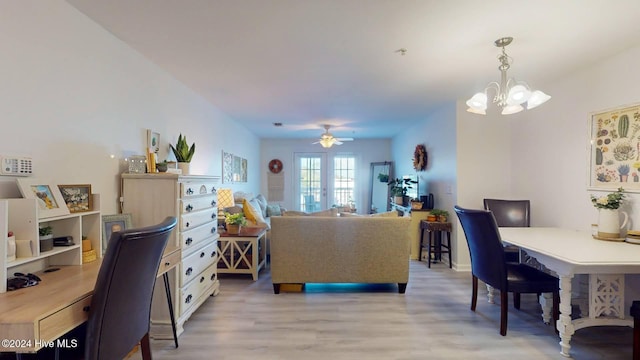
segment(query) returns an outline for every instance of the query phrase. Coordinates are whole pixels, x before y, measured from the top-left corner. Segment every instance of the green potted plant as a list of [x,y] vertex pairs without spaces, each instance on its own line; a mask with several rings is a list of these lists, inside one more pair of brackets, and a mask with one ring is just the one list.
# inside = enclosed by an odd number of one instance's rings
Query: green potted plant
[[389,175],[384,173],[379,173],[378,176],[379,181],[384,183],[388,183],[389,181]]
[[404,205],[404,198],[406,195],[408,189],[413,189],[412,185],[417,183],[417,182],[408,178],[400,179],[402,178],[397,178],[392,180],[387,184],[390,186],[390,190],[391,194],[395,197],[395,203],[399,205]]
[[188,145],[186,137],[180,134],[177,141],[175,146],[170,144],[172,151],[175,156],[178,163],[179,168],[182,169],[183,174],[189,174],[189,164],[194,154],[195,150],[195,142],[190,146]]
[[232,234],[239,234],[240,232],[241,226],[245,226],[247,223],[243,213],[240,212],[235,214],[225,213],[225,221],[227,233]]
[[449,214],[449,212],[445,210],[439,209],[434,209],[430,211],[430,215],[431,215],[436,217],[437,221],[442,222],[447,222]]
[[48,251],[53,249],[53,230],[51,226],[44,226],[39,228],[39,232],[40,250],[42,252]]
[[157,171],[162,173],[167,171],[168,167],[168,164],[166,160],[165,161],[159,162],[156,165],[156,167]]

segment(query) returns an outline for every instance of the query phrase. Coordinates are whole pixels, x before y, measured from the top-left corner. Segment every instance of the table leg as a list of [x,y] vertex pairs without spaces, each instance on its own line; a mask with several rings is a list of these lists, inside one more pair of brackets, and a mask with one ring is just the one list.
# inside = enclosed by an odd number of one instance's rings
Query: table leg
[[173,304],[172,300],[168,274],[166,271],[163,275],[163,277],[168,304],[169,311],[169,315],[171,320],[172,330],[174,339],[175,347],[178,348],[178,339],[176,329],[176,325],[175,321]]
[[572,323],[571,314],[571,282],[574,275],[560,275],[559,285],[560,283],[560,317],[557,323],[557,328],[560,334],[561,342],[560,340],[561,354],[566,357],[570,357],[569,351],[570,349],[570,340],[575,331],[575,329]]
[[551,322],[551,316],[553,301],[553,294],[551,293],[542,293],[539,298],[539,302],[542,308],[542,318],[544,323],[546,324],[550,324]]
[[255,237],[257,238],[252,238],[251,242],[252,250],[252,276],[254,281],[258,281],[259,253],[260,249],[259,248],[259,238]]

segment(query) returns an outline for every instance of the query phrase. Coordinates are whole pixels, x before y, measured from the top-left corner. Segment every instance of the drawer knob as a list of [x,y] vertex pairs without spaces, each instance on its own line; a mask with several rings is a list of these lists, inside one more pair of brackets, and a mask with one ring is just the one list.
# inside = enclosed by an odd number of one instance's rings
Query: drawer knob
[[211,230],[212,235],[214,233],[216,233],[217,227],[212,227]]
[[171,265],[171,263],[167,261],[167,263],[166,261],[164,265],[167,267]]
[[189,204],[185,207],[185,211],[187,212],[191,212],[193,210],[193,206],[190,204]]
[[212,213],[211,215],[211,219],[216,219],[217,216],[216,213]]
[[213,274],[210,276],[210,280],[213,281],[215,278],[215,274]]
[[185,242],[187,244],[185,245],[190,245],[193,241],[194,240],[190,237],[188,238],[187,238]]
[[211,254],[211,257],[215,257],[216,253],[215,249]]
[[194,192],[195,191],[191,188],[189,188],[186,190],[186,194],[188,195],[192,195]]
[[211,191],[214,195],[215,194],[217,193],[217,189],[214,187],[212,187]]
[[189,227],[190,225],[190,223],[188,222],[186,222],[185,227]]
[[202,258],[206,255],[204,254],[206,253],[202,252],[201,251],[200,258]]
[[90,306],[84,306],[82,310],[85,312],[89,312],[90,310]]
[[186,270],[185,274],[188,276],[191,275],[192,271],[193,271],[192,267],[190,267]]
[[185,300],[185,303],[189,304],[190,303],[192,299],[192,295],[191,294],[187,296]]
[[206,277],[201,277],[200,282],[200,283],[204,282],[205,278]]

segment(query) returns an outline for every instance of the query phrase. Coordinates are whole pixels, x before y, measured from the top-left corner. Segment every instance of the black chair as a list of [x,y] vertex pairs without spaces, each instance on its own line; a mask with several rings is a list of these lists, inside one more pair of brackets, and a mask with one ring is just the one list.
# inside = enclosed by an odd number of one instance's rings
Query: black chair
[[[484,199],[484,208],[493,212],[494,216],[499,227],[530,227],[530,200],[514,200],[492,199]],[[520,250],[517,246],[507,245],[505,249],[506,262],[520,262]]]
[[520,293],[553,293],[553,307],[552,312],[554,327],[556,321],[559,317],[559,282],[557,278],[524,264],[508,263],[505,258],[505,252],[494,216],[491,211],[465,209],[455,206],[454,208],[465,234],[471,257],[472,277],[472,295],[471,310],[475,311],[477,301],[478,283],[479,279],[501,292],[501,313],[500,334],[505,336],[507,331],[508,307],[508,292],[514,292],[514,305],[515,309],[520,309]]
[[151,359],[149,336],[151,303],[156,277],[164,250],[171,232],[176,225],[176,219],[168,216],[162,223],[152,226],[112,233],[97,279],[88,318],[85,348],[85,359],[122,359],[140,342],[143,359]]
[[633,339],[633,355],[632,360],[640,360],[640,301],[633,301],[630,310],[630,315],[634,318]]

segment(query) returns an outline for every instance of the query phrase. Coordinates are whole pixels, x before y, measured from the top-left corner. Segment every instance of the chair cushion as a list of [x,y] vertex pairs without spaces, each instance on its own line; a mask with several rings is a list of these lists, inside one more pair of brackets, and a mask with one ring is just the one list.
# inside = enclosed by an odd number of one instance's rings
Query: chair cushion
[[508,292],[527,293],[552,292],[559,291],[559,279],[527,265],[507,263],[507,272]]
[[635,318],[640,318],[640,301],[633,301],[632,305],[630,309],[630,315],[634,317]]

